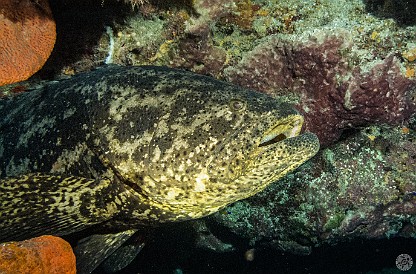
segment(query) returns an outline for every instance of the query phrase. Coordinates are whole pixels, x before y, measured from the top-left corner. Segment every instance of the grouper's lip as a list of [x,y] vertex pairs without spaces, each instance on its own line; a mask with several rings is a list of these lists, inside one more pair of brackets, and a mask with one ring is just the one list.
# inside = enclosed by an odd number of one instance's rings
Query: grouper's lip
[[268,152],[273,154],[276,148],[282,145],[285,147],[294,147],[301,148],[300,150],[296,150],[291,153],[293,154],[300,153],[304,156],[308,158],[312,157],[314,155],[319,151],[320,147],[320,143],[318,137],[314,133],[308,132],[304,132],[304,133],[288,138],[275,142],[264,145],[258,147],[256,156],[261,155]]
[[300,115],[293,115],[284,120],[277,123],[264,133],[262,137],[258,146],[261,147],[266,146],[282,141],[286,139],[295,137],[299,135],[302,127],[303,121],[303,117]]

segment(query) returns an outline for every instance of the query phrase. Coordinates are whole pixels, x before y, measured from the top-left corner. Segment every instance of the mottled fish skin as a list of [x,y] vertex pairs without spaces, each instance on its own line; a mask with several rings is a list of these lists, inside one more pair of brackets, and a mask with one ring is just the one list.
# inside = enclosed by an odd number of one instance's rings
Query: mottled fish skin
[[[9,231],[17,227],[24,227],[26,232],[39,224],[31,223],[31,217],[24,218],[25,201],[32,200],[34,204],[40,203],[46,216],[44,222],[59,223],[61,228],[44,226],[43,233],[69,234],[89,225],[103,222],[121,230],[131,227],[198,218],[208,215],[233,202],[251,196],[294,169],[314,155],[319,150],[319,142],[313,133],[299,134],[304,119],[291,106],[280,103],[269,96],[189,72],[161,67],[131,67],[109,66],[62,81],[0,102],[0,193],[0,205],[2,209],[0,220],[0,235],[16,235]],[[68,224],[77,220],[84,225],[63,228]],[[55,191],[48,190],[47,181],[56,183]],[[45,192],[47,199],[36,197]]]

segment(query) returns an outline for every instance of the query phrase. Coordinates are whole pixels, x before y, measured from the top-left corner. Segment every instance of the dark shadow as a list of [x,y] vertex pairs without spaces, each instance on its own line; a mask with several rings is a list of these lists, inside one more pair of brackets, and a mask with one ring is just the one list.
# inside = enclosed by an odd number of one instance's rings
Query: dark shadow
[[[115,22],[122,22],[127,15],[132,12],[131,7],[118,1],[86,0],[55,0],[50,2],[51,8],[56,22],[57,36],[55,47],[50,57],[44,66],[36,75],[42,78],[51,79],[64,68],[73,64],[82,59],[91,60],[92,64],[85,64],[86,69],[103,65],[96,62],[95,58],[85,58],[86,56],[91,57],[98,52],[96,52],[99,41],[105,31],[105,26],[113,26]],[[77,67],[81,67],[78,63]]]
[[[43,79],[52,79],[66,67],[71,67],[77,69],[73,73],[91,69],[103,65],[106,56],[106,52],[98,52],[100,39],[102,43],[103,34],[106,32],[106,26],[112,27],[115,36],[118,30],[114,26],[119,24],[122,25],[128,16],[139,14],[143,16],[158,16],[162,10],[178,9],[182,8],[195,15],[196,13],[193,9],[191,0],[156,0],[144,1],[149,4],[131,6],[133,5],[130,1],[120,0],[53,0],[49,2],[56,22],[57,38],[54,49],[50,57],[44,66],[36,75]],[[104,34],[104,38],[108,38]]]
[[401,273],[395,266],[396,257],[402,254],[409,254],[414,260],[416,256],[416,239],[399,238],[386,240],[357,240],[332,246],[327,245],[313,249],[312,254],[305,256],[294,255],[269,248],[260,247],[254,248],[254,261],[245,261],[244,254],[246,249],[225,253],[217,253],[210,251],[193,248],[189,240],[185,243],[183,239],[192,239],[191,231],[173,231],[162,233],[152,242],[148,244],[128,267],[119,273],[223,273],[233,273],[246,274],[250,273],[313,274],[324,274],[328,273],[335,274],[352,274],[373,272],[374,273]]
[[373,14],[378,17],[385,18],[391,18],[397,21],[398,24],[402,26],[408,26],[416,24],[416,2],[413,0],[364,0],[366,7],[366,11]]

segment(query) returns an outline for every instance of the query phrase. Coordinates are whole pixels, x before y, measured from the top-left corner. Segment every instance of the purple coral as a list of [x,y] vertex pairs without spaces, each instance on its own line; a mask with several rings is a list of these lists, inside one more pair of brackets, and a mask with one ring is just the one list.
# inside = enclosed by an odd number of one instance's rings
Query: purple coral
[[351,65],[353,55],[346,54],[352,51],[352,44],[347,33],[340,33],[336,35],[313,35],[306,41],[296,41],[278,36],[274,36],[256,47],[253,51],[247,54],[237,66],[225,69],[226,79],[240,85],[276,95],[293,92],[299,96],[298,108],[304,114],[306,122],[306,129],[316,133],[324,146],[336,141],[344,129],[376,123],[397,124],[411,116],[415,109],[415,102],[410,93],[415,86],[416,82],[405,77],[401,71],[398,59],[391,55],[374,65],[366,64],[371,68],[365,71],[358,66]]
[[213,45],[211,34],[211,28],[212,24],[227,14],[231,12],[233,5],[233,1],[229,0],[202,0],[194,3],[194,9],[199,14],[198,18],[189,20],[185,30],[185,36],[178,41],[178,54],[171,63],[174,67],[188,68],[195,72],[216,76],[220,73],[223,68],[226,61],[226,52],[221,48]]

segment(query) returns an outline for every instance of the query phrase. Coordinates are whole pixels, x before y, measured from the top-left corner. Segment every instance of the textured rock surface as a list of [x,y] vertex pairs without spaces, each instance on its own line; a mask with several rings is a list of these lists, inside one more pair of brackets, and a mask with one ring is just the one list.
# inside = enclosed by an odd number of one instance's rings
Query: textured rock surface
[[401,71],[398,59],[391,55],[372,64],[368,64],[367,71],[353,64],[353,60],[346,53],[352,51],[352,47],[350,34],[345,30],[331,34],[326,31],[307,33],[308,38],[301,37],[296,41],[277,36],[272,37],[258,46],[250,53],[236,66],[225,71],[226,76],[229,81],[258,90],[277,95],[281,93],[293,93],[300,98],[297,101],[298,106],[305,116],[307,123],[306,129],[317,133],[323,146],[330,144],[337,140],[344,129],[378,123],[387,123],[396,125],[409,118],[414,112],[416,108],[415,92],[416,82],[406,78]]
[[0,273],[15,274],[27,273],[36,274],[47,274],[58,273],[67,274],[76,273],[75,258],[71,246],[67,242],[60,238],[52,236],[43,236],[20,242],[13,242],[0,244]]

